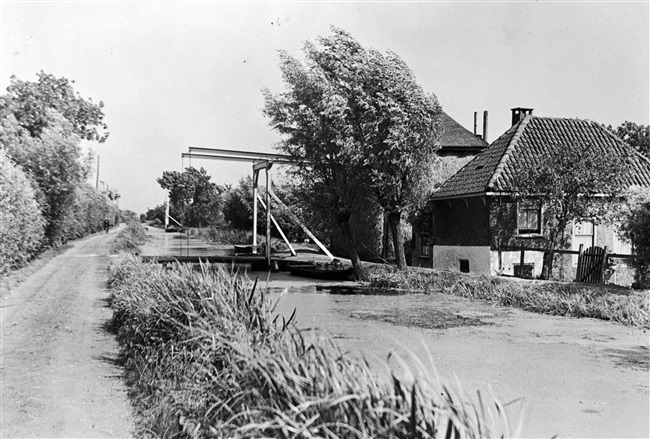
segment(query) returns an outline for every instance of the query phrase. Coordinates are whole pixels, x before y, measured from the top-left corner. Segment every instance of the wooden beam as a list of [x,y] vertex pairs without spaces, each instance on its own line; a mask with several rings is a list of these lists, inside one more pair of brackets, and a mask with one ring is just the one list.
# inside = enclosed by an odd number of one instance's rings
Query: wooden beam
[[[271,220],[280,234],[284,241],[287,245],[289,248],[290,252],[293,256],[297,256],[296,252],[280,227],[273,215],[271,213]],[[262,208],[266,209],[266,205],[259,195],[260,194],[256,194],[257,199],[262,207]]]
[[274,162],[266,160],[261,160],[253,163],[253,170],[255,171],[266,170],[268,171],[272,166]]
[[274,162],[280,164],[293,164],[298,163],[294,160],[280,159],[269,158],[261,156],[253,158],[251,157],[236,156],[220,155],[206,154],[192,153],[182,153],[182,158],[209,159],[214,160],[229,161],[244,162],[249,163],[254,162],[260,160],[266,160]]
[[254,181],[253,190],[253,232],[252,253],[257,255],[257,223],[258,211],[257,200],[258,196],[257,179],[258,173],[254,172],[255,177]]
[[269,187],[267,191],[273,198],[277,203],[285,209],[292,220],[301,227],[306,234],[310,237],[325,254],[333,261],[334,257],[327,249],[309,230],[298,218],[277,196]]
[[225,156],[232,156],[256,160],[262,159],[275,160],[289,160],[294,162],[301,161],[289,155],[278,154],[256,151],[233,150],[199,147],[188,147],[189,154],[194,153],[207,154]]
[[270,188],[270,166],[268,166],[265,173],[266,179],[266,202],[267,206],[266,211],[266,251],[267,267],[271,268],[271,244],[270,219],[271,211],[270,194],[269,196]]

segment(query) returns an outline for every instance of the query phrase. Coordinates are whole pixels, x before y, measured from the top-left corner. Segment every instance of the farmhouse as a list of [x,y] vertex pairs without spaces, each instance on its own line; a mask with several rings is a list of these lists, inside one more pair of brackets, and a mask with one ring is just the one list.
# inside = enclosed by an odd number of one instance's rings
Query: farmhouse
[[[514,179],[532,159],[547,156],[557,149],[553,146],[579,142],[614,151],[629,157],[629,167],[624,178],[626,184],[650,187],[650,161],[638,153],[597,123],[586,120],[532,116],[533,109],[516,108],[512,110],[512,127],[442,184],[432,197],[433,214],[428,251],[420,251],[416,265],[465,272],[477,272],[493,275],[497,274],[535,276],[541,274],[543,251],[520,252],[517,248],[545,248],[547,233],[542,226],[542,205],[527,200],[519,201],[514,200]],[[571,248],[576,250],[580,247],[605,246],[612,252],[618,254],[631,254],[631,246],[621,241],[611,227],[584,222],[572,224],[570,234]],[[573,280],[578,256],[572,255],[563,259],[559,272],[564,279]]]

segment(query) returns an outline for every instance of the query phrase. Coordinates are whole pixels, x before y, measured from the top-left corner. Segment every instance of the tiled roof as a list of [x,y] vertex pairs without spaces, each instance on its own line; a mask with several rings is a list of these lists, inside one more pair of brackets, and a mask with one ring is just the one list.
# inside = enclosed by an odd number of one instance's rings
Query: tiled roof
[[474,135],[471,131],[467,130],[443,111],[442,110],[440,117],[444,128],[444,132],[439,141],[442,150],[450,149],[457,150],[473,150],[486,148],[489,145],[483,139]]
[[650,160],[638,153],[603,127],[592,121],[573,119],[527,116],[507,131],[445,182],[435,194],[434,198],[451,198],[489,192],[513,192],[514,176],[528,163],[537,163],[540,159],[553,153],[556,146],[579,142],[586,143],[603,150],[612,150],[631,156],[629,171],[624,176],[628,185],[638,185],[650,187]]

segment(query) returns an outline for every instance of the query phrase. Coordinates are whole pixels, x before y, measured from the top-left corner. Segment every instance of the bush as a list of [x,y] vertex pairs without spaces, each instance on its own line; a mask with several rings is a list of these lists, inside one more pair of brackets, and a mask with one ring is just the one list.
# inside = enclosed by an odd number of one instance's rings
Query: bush
[[12,163],[2,150],[0,150],[0,211],[2,215],[0,219],[0,276],[13,269],[21,267],[41,249],[44,237],[44,230],[45,222],[35,198],[35,192],[23,171]]
[[120,212],[110,201],[106,196],[97,192],[93,187],[86,183],[81,183],[75,190],[71,208],[68,214],[63,220],[63,230],[62,235],[67,239],[77,239],[102,230],[104,218],[108,218],[111,223],[119,221]]
[[499,428],[507,429],[502,405],[486,405],[480,400],[470,403],[461,391],[453,391],[426,373],[416,381],[391,375],[391,386],[379,381],[366,363],[341,353],[331,341],[323,340],[307,343],[293,325],[293,318],[274,316],[268,298],[245,277],[216,266],[203,265],[200,271],[181,265],[166,268],[153,264],[143,264],[139,259],[123,255],[111,265],[113,324],[122,347],[130,384],[141,416],[137,426],[140,437],[197,437],[354,438],[383,437],[406,438],[443,437],[488,437],[500,435]]
[[634,244],[634,248],[638,258],[634,261],[636,270],[635,279],[635,286],[639,288],[650,288],[650,188],[636,187],[632,187],[626,194],[627,204],[621,212],[620,227],[623,236]]

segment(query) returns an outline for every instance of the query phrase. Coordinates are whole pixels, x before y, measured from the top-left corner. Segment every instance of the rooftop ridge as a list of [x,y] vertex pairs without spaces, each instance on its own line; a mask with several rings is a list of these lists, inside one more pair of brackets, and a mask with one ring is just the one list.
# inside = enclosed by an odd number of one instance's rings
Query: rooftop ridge
[[496,167],[494,172],[485,189],[488,190],[492,188],[497,179],[501,174],[511,153],[515,147],[518,141],[529,122],[532,118],[537,116],[527,115],[524,119],[520,121],[518,126],[515,132],[510,139],[508,145],[505,149],[503,154]]

